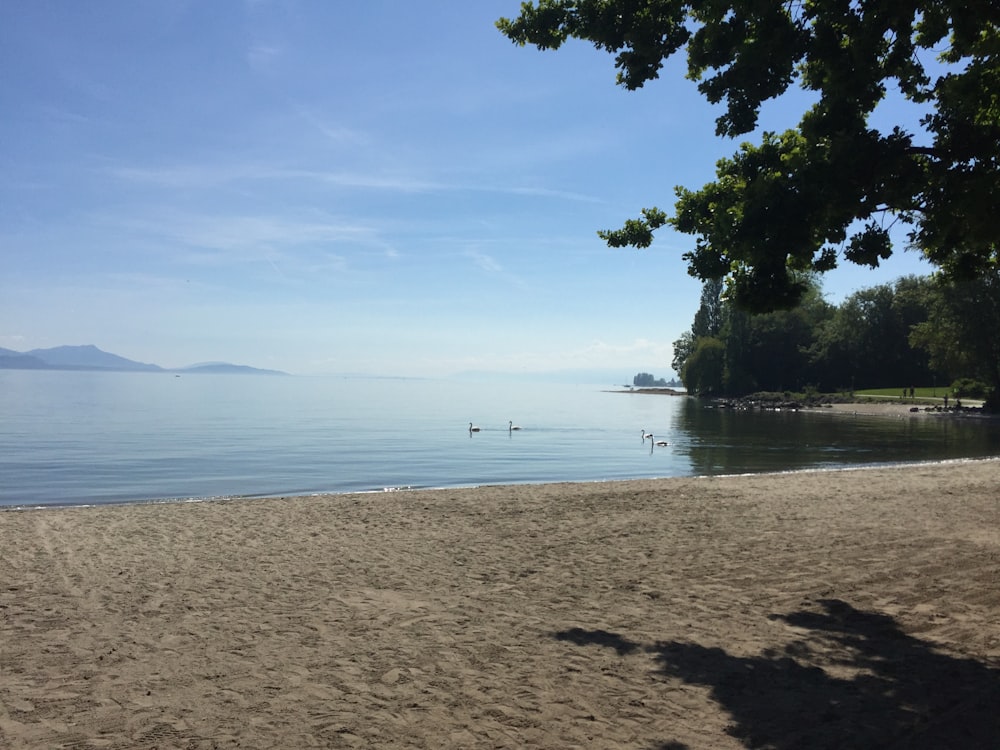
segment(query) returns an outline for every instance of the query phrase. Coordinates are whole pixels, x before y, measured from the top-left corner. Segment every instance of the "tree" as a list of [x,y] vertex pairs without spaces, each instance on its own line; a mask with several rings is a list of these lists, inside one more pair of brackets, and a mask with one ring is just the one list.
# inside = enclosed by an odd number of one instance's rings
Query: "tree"
[[724,289],[720,280],[708,280],[703,285],[699,308],[695,315],[691,329],[692,334],[696,337],[717,336],[721,330],[724,322],[723,295]]
[[693,353],[698,339],[705,337],[718,337],[724,323],[724,306],[722,296],[723,289],[721,281],[716,280],[708,280],[703,285],[699,308],[695,315],[691,328],[673,342],[673,353],[672,366],[675,372],[680,374],[687,359]]
[[915,326],[910,335],[911,344],[928,351],[933,366],[947,370],[951,377],[969,377],[983,382],[989,390],[987,405],[994,409],[1000,408],[1000,338],[996,335],[1000,327],[1000,271],[995,271],[973,281],[955,282],[943,277],[936,278],[931,299],[931,310],[927,320]]
[[912,328],[927,319],[929,308],[929,280],[915,277],[906,277],[895,282],[860,290],[849,296],[820,328],[812,354],[822,376],[820,386],[829,390],[850,386],[864,388],[893,385],[902,386],[931,382],[933,378],[926,353],[910,345],[909,338]]
[[[696,237],[694,249],[684,255],[690,274],[701,279],[727,279],[729,299],[746,310],[764,311],[795,306],[807,291],[802,273],[829,271],[843,255],[849,262],[875,267],[893,252],[890,229],[895,221],[909,227],[908,241],[953,278],[975,279],[1000,266],[1000,59],[1000,3],[953,0],[542,0],[522,3],[518,18],[498,20],[497,27],[515,43],[555,50],[572,36],[615,55],[618,82],[631,91],[654,79],[667,58],[686,48],[688,75],[710,103],[725,103],[716,134],[732,138],[754,131],[762,103],[797,84],[817,97],[796,126],[781,133],[764,133],[758,144],[744,143],[732,158],[719,161],[716,180],[695,191],[678,186],[674,215],[650,207],[619,229],[598,232],[612,247],[649,247],[655,230],[666,224]],[[921,132],[912,134],[899,125],[884,132],[869,126],[869,117],[890,90],[925,109]],[[927,60],[943,47],[933,67]]]
[[636,387],[666,387],[668,384],[664,378],[657,379],[653,374],[642,372],[635,375],[633,379],[633,385]]
[[688,392],[700,395],[711,395],[723,392],[724,386],[725,360],[725,348],[723,342],[713,337],[705,337],[697,339],[694,349],[684,365],[681,377],[683,383]]
[[730,302],[722,337],[725,344],[726,362],[726,393],[741,394],[757,390],[775,391],[802,390],[811,385],[816,385],[821,376],[812,367],[810,356],[817,332],[833,313],[833,307],[823,299],[815,279],[804,281],[807,285],[802,303],[793,310],[781,310],[751,315]]
[[684,365],[694,350],[696,339],[689,329],[681,334],[679,338],[673,342],[673,356],[671,365],[674,371],[680,375],[683,383],[683,371]]
[[813,371],[810,356],[817,333],[833,313],[833,307],[823,300],[820,287],[815,279],[807,279],[808,291],[802,303],[796,309],[752,316],[719,295],[719,284],[712,282],[706,283],[702,295],[702,302],[690,330],[675,341],[673,365],[690,392],[741,395],[757,390],[778,391],[788,389],[800,390],[819,381],[819,375]]

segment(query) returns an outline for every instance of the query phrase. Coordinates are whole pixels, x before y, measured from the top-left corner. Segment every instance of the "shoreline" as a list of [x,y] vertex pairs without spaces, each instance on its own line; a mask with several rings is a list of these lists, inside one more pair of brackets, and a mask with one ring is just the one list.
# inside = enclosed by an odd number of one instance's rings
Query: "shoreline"
[[868,403],[864,402],[826,404],[816,407],[806,407],[800,411],[821,413],[828,412],[856,416],[901,417],[924,417],[966,419],[995,419],[999,415],[981,412],[980,407],[963,407],[963,411],[947,410],[939,410],[927,404],[916,404],[885,402]]
[[[167,498],[151,498],[100,502],[0,505],[0,518],[5,513],[107,508],[138,505],[194,505],[206,503],[225,503],[299,500],[348,496],[385,496],[394,494],[485,490],[508,487],[546,487],[552,485],[613,485],[619,483],[646,482],[662,482],[674,480],[697,480],[701,479],[780,476],[811,473],[830,473],[932,466],[962,465],[967,463],[1000,461],[1000,456],[968,457],[885,463],[879,462],[755,472],[672,476],[574,480],[555,480],[548,482],[517,482],[417,487],[413,486],[389,487],[364,490],[322,491],[307,493],[280,493],[261,495],[233,495]],[[855,416],[871,416],[882,417],[888,413],[856,413]]]
[[845,470],[324,495],[193,503],[158,503],[62,508],[58,513],[0,513],[0,745],[16,750],[58,746],[151,748],[382,747],[390,748],[681,747],[696,750],[772,747],[983,747],[1000,739],[1000,590],[1000,459]]
[[[953,406],[949,408],[935,408],[939,405],[927,403],[927,399],[915,399],[911,402],[901,399],[896,401],[884,400],[880,397],[856,398],[851,401],[824,402],[817,404],[800,404],[794,401],[783,404],[775,402],[776,406],[761,406],[753,402],[747,402],[753,406],[742,407],[743,399],[713,401],[704,408],[730,408],[777,409],[797,411],[801,413],[840,413],[856,416],[927,416],[987,419],[1000,418],[998,414],[986,413],[982,411],[982,401],[967,398],[966,405],[960,410],[956,410]],[[659,395],[697,398],[684,391],[662,387],[637,388],[609,391],[613,393]],[[945,400],[940,399],[942,407]]]

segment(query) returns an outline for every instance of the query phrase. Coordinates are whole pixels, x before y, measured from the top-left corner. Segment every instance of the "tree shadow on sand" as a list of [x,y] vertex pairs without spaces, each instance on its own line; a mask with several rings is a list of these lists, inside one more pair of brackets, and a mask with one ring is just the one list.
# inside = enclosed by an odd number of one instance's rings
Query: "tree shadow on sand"
[[[770,616],[793,627],[794,638],[781,651],[769,650],[756,657],[733,656],[722,649],[675,641],[641,644],[609,631],[574,629],[555,633],[554,638],[584,646],[595,645],[613,648],[623,657],[641,651],[652,655],[664,676],[711,688],[712,696],[734,719],[729,732],[749,748],[770,748],[774,750],[895,748],[917,750],[1000,748],[1000,670],[974,660],[942,654],[934,645],[904,633],[894,619],[881,613],[859,611],[841,600],[822,600],[820,610]],[[684,747],[675,742],[658,747]]]

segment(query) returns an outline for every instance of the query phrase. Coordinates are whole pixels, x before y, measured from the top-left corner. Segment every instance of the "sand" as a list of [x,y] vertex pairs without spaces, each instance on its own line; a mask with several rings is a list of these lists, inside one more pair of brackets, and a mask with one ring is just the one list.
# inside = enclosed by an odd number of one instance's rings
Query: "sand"
[[1000,462],[994,461],[722,478],[486,487],[460,490],[0,512],[0,748],[660,748],[1000,748]]

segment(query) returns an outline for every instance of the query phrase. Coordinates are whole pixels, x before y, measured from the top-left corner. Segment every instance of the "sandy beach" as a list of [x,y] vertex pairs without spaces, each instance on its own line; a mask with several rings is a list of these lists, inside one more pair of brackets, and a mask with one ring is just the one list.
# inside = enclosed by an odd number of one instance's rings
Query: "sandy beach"
[[0,512],[0,746],[4,748],[653,748],[664,750],[735,748],[1000,748],[1000,460],[890,468],[717,478],[486,487],[458,490]]

